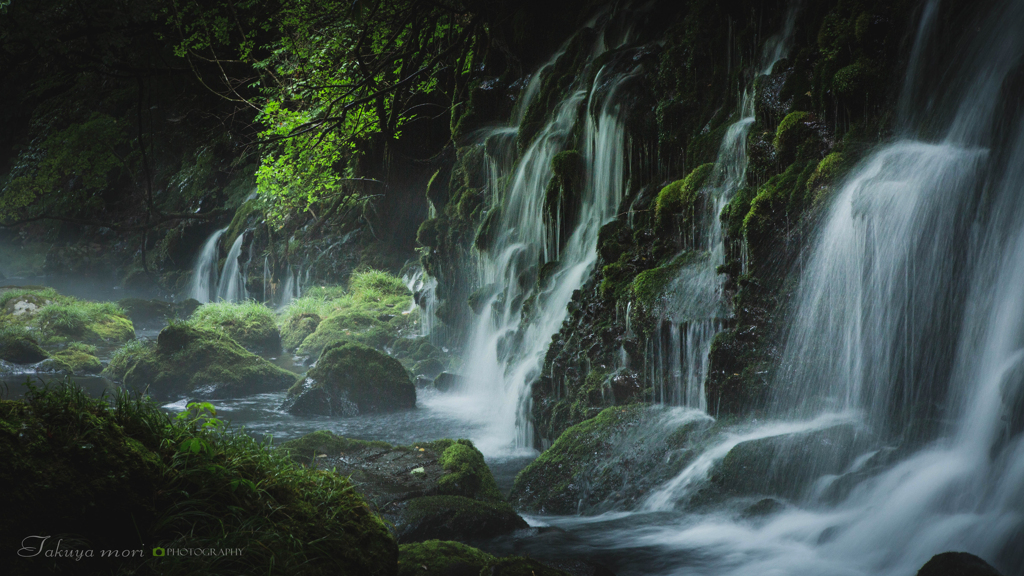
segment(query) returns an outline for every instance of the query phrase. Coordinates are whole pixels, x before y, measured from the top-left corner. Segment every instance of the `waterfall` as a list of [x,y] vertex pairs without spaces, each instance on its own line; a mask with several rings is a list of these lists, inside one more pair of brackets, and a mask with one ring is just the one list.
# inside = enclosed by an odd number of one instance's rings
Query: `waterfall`
[[[486,453],[502,452],[512,447],[529,448],[534,437],[529,420],[530,400],[529,385],[539,374],[551,338],[563,324],[571,297],[587,279],[597,258],[596,244],[599,227],[614,218],[624,191],[628,161],[623,118],[626,111],[617,96],[617,88],[630,79],[633,71],[614,71],[607,65],[594,75],[593,86],[577,86],[558,106],[516,164],[512,165],[515,128],[504,127],[492,130],[489,174],[492,208],[501,202],[500,225],[492,245],[476,259],[478,287],[494,287],[472,328],[463,369],[463,415],[479,422],[484,429],[476,444]],[[582,186],[578,221],[568,238],[560,238],[564,213],[548,219],[545,212],[545,190],[553,175],[551,159],[564,150],[576,127],[581,105],[586,107],[578,141],[587,179]],[[536,74],[524,92],[524,98],[535,92],[540,73]],[[547,275],[540,277],[538,270],[546,265]],[[533,292],[537,277],[543,283]]]
[[[774,427],[847,418],[857,422],[871,446],[851,463],[844,480],[851,483],[841,497],[825,498],[821,490],[804,491],[786,510],[760,522],[741,522],[725,514],[707,514],[684,524],[654,528],[632,539],[630,545],[663,546],[693,555],[718,552],[723,559],[709,574],[912,574],[933,555],[948,550],[970,551],[991,561],[1006,574],[1024,574],[1024,316],[1024,120],[1002,101],[1021,97],[1008,81],[1018,80],[1024,47],[1024,3],[1000,1],[959,49],[939,81],[918,73],[923,63],[913,61],[905,99],[920,94],[929,106],[902,105],[901,138],[876,150],[851,173],[835,195],[800,274],[794,312],[780,367],[773,379],[775,423],[763,424],[743,436],[729,433],[646,501],[647,510],[669,510],[704,480],[712,462],[723,459],[737,439],[780,434]],[[934,1],[924,9],[918,34],[923,37],[934,19]],[[914,59],[929,58],[930,51],[914,48]],[[821,476],[815,486],[838,480]]]
[[217,292],[219,301],[236,302],[246,300],[248,296],[245,285],[245,279],[241,268],[239,264],[239,260],[244,239],[244,233],[240,233],[229,250],[222,274],[218,283]]
[[278,304],[278,310],[280,311],[287,307],[298,295],[298,284],[297,277],[298,273],[293,271],[292,265],[288,265],[285,281],[280,293],[280,300]]
[[[697,218],[685,244],[693,253],[667,287],[659,306],[661,315],[659,325],[665,327],[653,335],[647,349],[648,379],[662,403],[708,410],[704,386],[709,366],[709,355],[714,337],[724,327],[724,320],[730,316],[729,304],[723,298],[723,278],[717,268],[726,262],[726,251],[720,215],[737,191],[746,185],[748,161],[746,150],[748,132],[755,121],[753,83],[754,78],[740,98],[740,118],[728,127],[719,148],[714,167],[701,192],[707,199],[703,217]],[[800,3],[794,3],[788,10],[783,30],[766,41],[760,69],[760,74],[768,74],[777,62],[787,55]]]
[[406,313],[413,311],[417,306],[421,309],[420,316],[420,337],[430,337],[434,328],[434,320],[437,307],[436,296],[437,280],[426,274],[422,268],[417,268],[410,274],[403,275],[403,280],[410,292],[414,295],[414,299]]
[[222,235],[226,232],[227,227],[214,232],[207,240],[200,251],[193,268],[193,273],[188,295],[201,303],[207,303],[214,299],[217,285],[217,268],[219,252],[219,242]]

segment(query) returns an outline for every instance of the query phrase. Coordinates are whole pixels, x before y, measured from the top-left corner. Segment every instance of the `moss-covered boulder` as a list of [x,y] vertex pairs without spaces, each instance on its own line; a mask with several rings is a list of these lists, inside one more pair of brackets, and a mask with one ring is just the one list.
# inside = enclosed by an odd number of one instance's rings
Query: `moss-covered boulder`
[[476,576],[489,565],[497,560],[494,556],[472,547],[453,541],[430,540],[428,541],[399,545],[398,576],[449,576],[461,574]]
[[594,513],[633,506],[650,490],[672,477],[689,461],[710,428],[712,419],[697,412],[636,404],[606,408],[595,417],[567,429],[552,445],[516,476],[509,500],[518,510],[552,514]]
[[203,305],[194,311],[189,321],[196,327],[223,333],[247,350],[260,355],[274,355],[280,352],[282,347],[281,336],[276,323],[276,317],[272,311],[262,304],[250,301],[241,303],[218,302]]
[[99,359],[95,356],[97,350],[95,346],[77,342],[69,345],[65,348],[53,354],[53,358],[67,365],[68,369],[75,374],[98,374],[103,370],[103,366]]
[[196,397],[211,398],[235,397],[284,389],[294,382],[295,375],[244,349],[224,334],[197,327],[187,323],[173,323],[160,332],[155,346],[133,345],[129,352],[115,356],[110,372],[115,377],[123,370],[123,384],[140,390],[145,389],[156,398]]
[[366,499],[380,507],[388,503],[429,495],[450,495],[497,502],[504,500],[481,454],[469,440],[453,440],[447,439],[407,446],[393,446],[384,442],[356,440],[338,436],[328,431],[319,431],[282,444],[280,448],[298,463],[315,468],[333,470],[350,477]]
[[21,326],[13,323],[6,323],[0,327],[0,360],[16,364],[33,364],[46,359],[50,356],[39,346],[37,341]]
[[695,168],[683,179],[672,183],[664,187],[657,196],[655,203],[655,224],[659,232],[677,234],[686,234],[699,219],[703,204],[702,190],[707,179],[711,174],[714,168],[714,163],[706,163]]
[[282,324],[280,329],[282,346],[285,351],[293,351],[297,349],[308,336],[314,333],[322,320],[318,314],[312,313],[302,313],[287,318]]
[[393,523],[400,543],[417,542],[436,539],[469,541],[489,538],[528,528],[528,524],[508,504],[501,502],[487,502],[460,496],[424,496],[392,504],[383,510],[384,517]]
[[964,552],[946,552],[934,556],[917,572],[917,576],[1001,576],[1000,572],[978,556]]
[[342,341],[331,345],[324,349],[314,367],[290,389],[283,409],[295,414],[341,416],[351,416],[361,413],[385,412],[414,408],[416,403],[416,390],[405,369],[399,361],[362,344]]

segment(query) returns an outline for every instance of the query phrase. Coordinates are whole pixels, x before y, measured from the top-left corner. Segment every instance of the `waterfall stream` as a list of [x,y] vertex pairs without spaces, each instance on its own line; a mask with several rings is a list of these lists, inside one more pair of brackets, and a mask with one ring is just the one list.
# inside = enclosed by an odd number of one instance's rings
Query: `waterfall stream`
[[[1019,116],[997,117],[1006,90],[1007,77],[1018,72],[1024,48],[1024,3],[998,2],[968,44],[948,63],[941,85],[919,73],[924,64],[911,61],[899,138],[868,155],[837,190],[800,274],[796,304],[782,360],[774,379],[770,422],[728,426],[673,478],[651,494],[634,515],[561,522],[593,531],[588,546],[654,551],[660,560],[628,574],[794,574],[905,575],[915,573],[932,555],[949,550],[970,551],[989,560],[1007,574],[1024,574],[1024,213],[1024,123]],[[855,431],[843,442],[832,438],[831,453],[849,452],[838,474],[820,474],[814,462],[796,463],[801,472],[787,476],[782,509],[764,518],[744,516],[740,500],[669,517],[708,483],[709,471],[742,441],[783,437],[843,426]],[[918,36],[929,35],[936,2],[925,5]],[[919,38],[912,57],[927,59],[930,51],[917,48],[928,39]],[[789,455],[777,453],[772,465]]]

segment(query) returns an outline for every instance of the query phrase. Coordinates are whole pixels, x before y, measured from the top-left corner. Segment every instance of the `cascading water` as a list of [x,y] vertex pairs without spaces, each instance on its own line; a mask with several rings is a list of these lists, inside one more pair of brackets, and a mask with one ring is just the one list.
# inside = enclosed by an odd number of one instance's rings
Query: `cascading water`
[[194,267],[189,293],[189,297],[206,304],[215,298],[217,285],[217,266],[219,254],[219,241],[228,228],[224,228],[214,232],[204,244],[196,260]]
[[[644,503],[647,510],[670,511],[707,483],[709,471],[740,441],[781,436],[853,422],[859,432],[844,473],[828,476],[814,475],[812,461],[786,479],[793,495],[783,510],[759,521],[739,517],[728,504],[666,523],[654,518],[643,529],[611,530],[594,542],[615,548],[654,548],[681,561],[658,571],[668,574],[794,574],[911,575],[934,554],[950,550],[969,551],[988,559],[1006,574],[1024,574],[1024,272],[1024,118],[1002,103],[1017,98],[1024,43],[1024,3],[998,2],[948,68],[939,85],[913,86],[903,97],[928,97],[929,106],[902,105],[900,110],[915,110],[915,117],[901,119],[903,139],[880,148],[859,165],[836,194],[800,277],[793,322],[773,388],[775,421],[735,433],[725,433]],[[920,34],[927,34],[936,1],[925,7]],[[828,451],[843,453],[844,443],[835,443]],[[927,50],[914,50],[916,58],[927,58]]]
[[217,288],[218,300],[229,302],[238,302],[248,298],[243,271],[239,264],[244,237],[244,233],[239,234],[229,250]]
[[[607,66],[595,74],[592,87],[578,87],[564,99],[513,168],[507,187],[500,185],[505,180],[507,159],[512,156],[504,147],[516,145],[510,137],[515,130],[505,127],[491,131],[498,151],[490,155],[490,190],[502,192],[491,201],[502,203],[499,231],[491,246],[478,259],[478,286],[492,287],[492,294],[483,304],[464,355],[461,415],[480,423],[485,430],[475,440],[484,453],[497,454],[512,447],[529,448],[534,437],[529,422],[529,385],[539,374],[550,339],[563,324],[572,294],[586,281],[597,258],[596,244],[599,228],[615,216],[624,191],[628,161],[623,122],[625,107],[617,97],[617,88],[632,77],[630,70],[613,72]],[[575,127],[580,105],[587,106],[579,141],[587,178],[580,200],[578,223],[567,240],[559,237],[561,213],[550,222],[545,213],[546,188],[553,175],[552,159],[563,150]],[[530,293],[539,268],[546,265],[549,271],[536,294]],[[539,73],[524,91],[524,98],[534,93]]]
[[[738,190],[746,184],[748,161],[746,150],[748,132],[755,121],[753,87],[744,91],[740,101],[740,118],[729,126],[720,146],[714,166],[701,191],[705,199],[701,217],[694,218],[692,230],[684,238],[685,253],[679,257],[684,263],[659,304],[662,328],[648,341],[646,358],[648,362],[647,377],[662,403],[708,410],[704,387],[709,365],[708,359],[713,339],[731,314],[728,303],[722,299],[723,277],[717,270],[726,260],[726,248],[719,216]],[[761,74],[768,74],[776,63],[786,56],[796,20],[799,3],[794,3],[788,11],[783,30],[766,42],[761,67]]]

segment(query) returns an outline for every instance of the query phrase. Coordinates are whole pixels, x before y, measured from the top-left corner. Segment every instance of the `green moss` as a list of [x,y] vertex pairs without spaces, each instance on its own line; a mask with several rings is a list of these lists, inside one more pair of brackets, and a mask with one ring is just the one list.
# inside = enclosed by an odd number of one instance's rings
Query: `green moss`
[[442,453],[439,462],[447,473],[438,482],[439,494],[446,495],[457,495],[484,500],[501,501],[503,498],[481,453],[473,445],[471,441],[465,439],[452,442]]
[[412,333],[419,318],[418,309],[409,310],[412,303],[412,295],[401,279],[386,272],[374,270],[365,270],[352,274],[346,295],[332,298],[322,298],[317,295],[312,295],[296,301],[296,306],[286,310],[286,319],[306,311],[317,313],[323,320],[318,323],[315,330],[305,338],[295,351],[302,355],[317,355],[331,344],[342,341],[357,341],[382,350],[399,337]]
[[418,243],[422,246],[429,247],[437,247],[439,244],[439,220],[436,218],[425,220],[418,229],[416,238]]
[[878,89],[879,74],[877,65],[862,57],[852,64],[842,68],[835,73],[832,80],[832,86],[836,94],[848,98],[865,98]]
[[648,309],[653,308],[665,287],[676,275],[681,267],[692,261],[696,254],[691,252],[686,252],[676,257],[670,262],[659,267],[644,271],[637,275],[632,284],[632,289],[635,301]]
[[807,181],[806,188],[809,200],[813,203],[819,203],[825,195],[825,191],[848,171],[851,164],[846,156],[841,152],[833,152],[820,161]]
[[576,514],[583,480],[582,476],[595,459],[606,453],[609,440],[616,432],[636,423],[647,408],[643,404],[626,406],[615,406],[604,409],[596,416],[573,426],[560,435],[553,445],[517,474],[509,499],[518,507],[553,514]]
[[106,368],[103,370],[102,375],[116,382],[123,382],[125,376],[127,372],[135,363],[140,358],[144,355],[151,353],[156,343],[150,340],[140,340],[136,339],[128,342],[114,352]]
[[[696,220],[703,186],[714,167],[714,163],[708,163],[697,167],[684,179],[669,184],[660,191],[655,202],[655,221],[658,229],[665,232],[672,231],[678,233],[688,230]],[[677,216],[681,217],[677,225],[673,225]]]
[[70,341],[80,341],[92,344],[119,344],[135,338],[134,327],[122,309],[115,304],[108,302],[102,303],[83,301],[68,297],[61,298],[42,307],[29,320],[31,326],[37,330],[43,345],[60,343]]
[[104,368],[99,360],[95,355],[97,347],[82,343],[72,343],[62,350],[53,354],[53,358],[67,365],[70,370],[76,374],[99,374]]
[[[0,401],[0,489],[10,496],[0,527],[0,538],[21,540],[23,530],[46,535],[56,524],[66,533],[80,535],[81,541],[64,540],[64,546],[92,549],[144,549],[147,555],[133,559],[88,558],[90,573],[146,572],[150,548],[243,548],[243,554],[217,557],[162,557],[159,570],[174,573],[254,574],[275,571],[316,575],[339,574],[394,574],[398,548],[381,519],[370,512],[347,478],[324,471],[304,469],[243,433],[226,430],[213,413],[192,411],[183,419],[171,420],[153,403],[118,394],[112,403],[91,399],[75,386],[28,390],[24,402]],[[65,559],[19,559],[22,573],[47,573],[68,567]]]
[[777,128],[773,141],[773,145],[775,149],[781,156],[785,157],[790,156],[795,153],[797,146],[808,136],[810,129],[806,124],[814,119],[814,115],[809,112],[796,111],[798,112],[792,112],[785,116]]
[[[371,348],[355,342],[337,342],[326,347],[305,380],[299,380],[289,391],[289,411],[296,413],[308,413],[346,415],[349,406],[355,405],[360,413],[390,411],[415,407],[416,391],[406,371],[399,361]],[[326,413],[322,403],[327,398]]]
[[307,464],[319,455],[324,454],[330,456],[339,456],[372,448],[392,448],[387,442],[358,440],[342,437],[326,430],[314,432],[282,444],[279,449],[288,452],[292,458],[301,463]]
[[305,313],[289,317],[283,324],[280,329],[282,346],[285,351],[292,351],[299,347],[304,340],[311,334],[315,332],[321,321],[320,315],[311,313]]
[[140,346],[115,359],[119,367],[110,369],[111,374],[123,364],[127,366],[123,379],[124,385],[141,390],[146,388],[154,397],[165,398],[202,394],[232,397],[284,389],[294,382],[295,375],[244,349],[224,334],[184,323],[173,323],[160,332],[156,347]]
[[0,360],[20,364],[31,364],[45,360],[49,356],[22,325],[12,322],[4,322],[0,327]]
[[516,530],[527,528],[528,524],[505,502],[486,502],[459,496],[425,496],[411,499],[396,506],[394,512],[386,512],[386,517],[393,519],[401,543],[440,539],[445,540],[486,538],[510,533]]
[[223,246],[232,246],[239,234],[242,234],[248,227],[253,216],[262,217],[261,203],[259,198],[257,197],[248,200],[241,204],[236,211],[224,235]]
[[455,566],[462,567],[471,572],[476,573],[486,568],[490,563],[494,562],[496,558],[475,548],[456,542],[450,541],[430,540],[425,542],[406,544],[402,544],[399,548],[399,559],[398,576],[449,576]]
[[281,352],[281,336],[276,323],[277,318],[273,312],[262,304],[251,301],[240,303],[221,302],[204,304],[191,315],[190,322],[198,328],[223,333],[251,352],[267,355],[272,355]]

